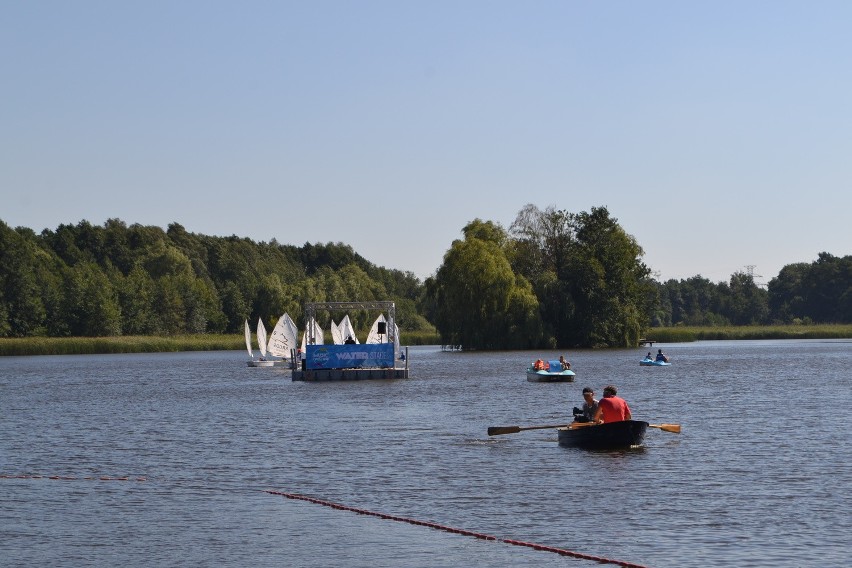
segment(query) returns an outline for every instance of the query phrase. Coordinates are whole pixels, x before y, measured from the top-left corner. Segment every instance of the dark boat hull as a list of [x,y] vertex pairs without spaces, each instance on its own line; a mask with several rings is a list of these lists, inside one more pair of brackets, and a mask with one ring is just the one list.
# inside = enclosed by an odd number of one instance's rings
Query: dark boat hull
[[558,428],[558,440],[560,445],[567,447],[573,447],[585,449],[609,449],[626,448],[631,446],[640,445],[643,441],[648,426],[648,422],[629,420],[598,425],[580,427],[575,429],[565,428]]

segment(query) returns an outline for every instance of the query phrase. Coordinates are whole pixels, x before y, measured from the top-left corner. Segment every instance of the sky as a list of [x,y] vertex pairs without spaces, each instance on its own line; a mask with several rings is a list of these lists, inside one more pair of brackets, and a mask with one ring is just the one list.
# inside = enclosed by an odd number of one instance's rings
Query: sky
[[604,206],[645,251],[642,259],[659,281],[701,276],[717,283],[750,269],[758,282],[768,282],[787,264],[815,261],[820,251],[843,257],[852,253],[852,77],[852,2],[827,0],[595,1],[411,0],[216,1],[0,0],[0,221],[39,231],[85,220],[99,226],[109,219],[163,227],[176,222],[190,232],[291,244],[343,242],[374,264],[429,277],[466,224],[478,218],[508,227],[526,204],[578,213]]

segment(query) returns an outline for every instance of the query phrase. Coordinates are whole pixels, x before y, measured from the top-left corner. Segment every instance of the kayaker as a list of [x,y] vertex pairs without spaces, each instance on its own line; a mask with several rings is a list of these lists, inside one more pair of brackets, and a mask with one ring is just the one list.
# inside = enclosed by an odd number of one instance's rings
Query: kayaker
[[668,362],[668,358],[662,352],[660,348],[656,356],[656,361]]
[[616,387],[612,385],[607,385],[603,391],[603,397],[598,403],[598,408],[593,419],[597,423],[607,423],[620,421],[631,420],[632,416],[630,409],[626,401],[622,398],[617,396],[617,391]]
[[599,401],[594,398],[594,390],[590,387],[585,387],[582,391],[584,401],[582,409],[574,407],[574,421],[584,423],[591,422],[594,418],[598,409]]
[[570,370],[571,366],[569,362],[564,358],[564,355],[560,355],[559,360],[562,366],[562,370]]

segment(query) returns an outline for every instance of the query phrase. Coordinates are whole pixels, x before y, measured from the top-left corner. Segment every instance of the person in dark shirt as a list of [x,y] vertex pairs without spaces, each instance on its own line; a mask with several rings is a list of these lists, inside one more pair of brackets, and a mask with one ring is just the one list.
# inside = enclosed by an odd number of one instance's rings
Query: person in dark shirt
[[582,408],[575,407],[573,411],[574,415],[574,421],[585,423],[593,421],[597,411],[599,403],[597,399],[594,398],[594,390],[590,387],[585,387],[582,392],[584,401]]

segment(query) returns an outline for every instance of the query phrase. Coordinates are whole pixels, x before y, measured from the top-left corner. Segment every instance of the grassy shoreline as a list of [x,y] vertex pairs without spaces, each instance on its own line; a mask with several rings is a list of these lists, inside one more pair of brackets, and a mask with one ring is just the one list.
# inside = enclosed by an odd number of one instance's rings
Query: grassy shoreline
[[852,338],[852,325],[826,324],[824,325],[788,325],[766,326],[684,327],[683,326],[652,328],[646,331],[645,338],[656,343],[668,343],[689,342],[707,340],[758,340],[781,339],[847,339]]
[[[0,356],[61,355],[91,354],[146,353],[198,351],[245,350],[245,340],[243,335],[230,335],[199,334],[195,335],[159,336],[76,337],[65,338],[45,337],[15,338],[0,338]],[[418,345],[439,344],[440,340],[438,334],[428,333],[401,333],[401,345]]]
[[[245,350],[244,336],[240,335],[210,335],[153,336],[89,337],[56,338],[42,337],[0,339],[0,356],[61,355],[87,354],[146,353],[196,351]],[[819,325],[797,326],[677,327],[651,328],[645,333],[645,338],[656,343],[675,343],[708,340],[819,339],[852,339],[852,325]],[[401,345],[440,345],[440,338],[437,334],[422,332],[411,333],[401,332]]]

